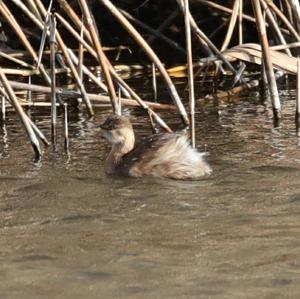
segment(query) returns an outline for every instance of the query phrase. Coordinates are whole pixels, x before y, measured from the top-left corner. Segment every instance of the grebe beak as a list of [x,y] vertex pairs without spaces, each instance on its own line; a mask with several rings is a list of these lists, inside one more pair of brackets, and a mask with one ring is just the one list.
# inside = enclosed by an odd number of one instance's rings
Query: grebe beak
[[95,128],[96,133],[97,132],[101,132],[102,130],[102,124],[99,125],[98,124]]

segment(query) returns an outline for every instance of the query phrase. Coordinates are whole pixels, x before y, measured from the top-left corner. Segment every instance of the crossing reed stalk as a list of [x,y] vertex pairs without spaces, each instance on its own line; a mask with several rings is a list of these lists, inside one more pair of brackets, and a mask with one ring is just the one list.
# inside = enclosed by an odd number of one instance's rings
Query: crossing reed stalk
[[273,107],[274,117],[278,119],[281,117],[281,107],[278,90],[273,67],[272,62],[270,56],[269,44],[266,31],[266,27],[264,21],[260,4],[259,0],[252,0],[252,4],[253,8],[257,21],[257,29],[261,43],[262,47],[263,61],[265,68],[268,84],[269,89]]
[[56,143],[56,134],[57,116],[57,112],[56,105],[57,101],[56,96],[56,72],[55,74],[56,65],[56,20],[55,16],[51,14],[50,19],[50,24],[49,22],[50,28],[50,63],[51,85],[51,125],[52,141],[55,147]]
[[0,80],[6,92],[9,97],[11,102],[15,109],[22,123],[31,142],[31,144],[35,154],[35,159],[40,159],[42,154],[41,151],[39,142],[30,122],[28,118],[18,100],[14,92],[1,67],[0,68]]
[[188,116],[179,96],[174,84],[168,74],[165,68],[158,57],[152,49],[146,42],[142,36],[138,32],[128,21],[116,7],[108,0],[97,0],[100,2],[108,9],[124,28],[135,40],[144,50],[148,57],[153,61],[160,72],[165,81],[171,96],[179,111],[181,115],[183,121],[187,126],[189,123]]
[[185,24],[186,46],[187,57],[188,73],[189,98],[190,114],[190,123],[191,139],[192,147],[195,148],[195,104],[194,83],[193,65],[192,52],[191,32],[190,23],[190,17],[189,4],[189,0],[184,0],[184,16]]
[[86,0],[79,0],[80,6],[91,37],[92,39],[93,45],[96,51],[98,60],[100,64],[108,90],[112,105],[113,109],[113,112],[118,115],[121,115],[121,111],[118,106],[117,103],[117,98],[115,90],[111,76],[108,68],[103,50],[100,41],[94,20],[94,18],[87,4]]

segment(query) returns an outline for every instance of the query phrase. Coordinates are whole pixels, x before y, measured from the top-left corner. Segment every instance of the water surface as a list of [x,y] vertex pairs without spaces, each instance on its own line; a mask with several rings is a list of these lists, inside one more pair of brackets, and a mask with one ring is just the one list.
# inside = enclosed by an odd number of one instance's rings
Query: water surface
[[[299,139],[296,135],[294,123],[295,89],[282,88],[283,118],[280,127],[274,128],[270,110],[261,97],[254,93],[231,101],[211,102],[198,101],[197,126],[197,145],[200,150],[207,148],[210,154],[208,159],[214,171],[212,176],[204,180],[189,182],[150,178],[135,179],[105,177],[103,162],[109,150],[108,146],[95,130],[95,125],[104,120],[110,110],[98,108],[94,120],[88,120],[85,114],[73,111],[70,121],[70,158],[63,151],[63,140],[60,133],[56,152],[50,147],[45,150],[43,160],[39,163],[32,163],[32,151],[22,128],[13,112],[9,114],[7,122],[0,130],[0,298],[10,299],[61,298],[300,298],[300,164]],[[149,124],[143,113],[128,109],[124,112],[132,117],[138,136],[150,134]],[[49,136],[50,121],[48,108],[31,111],[37,125]],[[179,119],[173,115],[163,114],[164,118],[175,127],[179,125]]]

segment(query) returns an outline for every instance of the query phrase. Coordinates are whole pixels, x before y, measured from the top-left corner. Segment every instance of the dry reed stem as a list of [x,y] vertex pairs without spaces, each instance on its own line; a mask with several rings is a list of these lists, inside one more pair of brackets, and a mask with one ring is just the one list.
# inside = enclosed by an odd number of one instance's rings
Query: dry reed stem
[[[81,81],[76,68],[73,63],[68,52],[68,50],[59,32],[57,30],[56,34],[57,42],[69,67],[77,85],[80,90],[83,99],[86,105],[88,112],[90,116],[94,115],[94,113],[93,108],[91,104],[84,86],[82,82]],[[45,8],[40,0],[35,0],[41,13],[45,18],[47,13]],[[43,24],[36,19],[35,22],[41,30],[43,28]]]
[[296,102],[295,120],[296,128],[296,133],[299,138],[300,134],[299,130],[300,114],[300,62],[298,57],[297,64],[297,79]]
[[41,155],[41,151],[39,142],[33,129],[31,124],[28,119],[28,118],[18,100],[14,92],[1,67],[0,68],[0,79],[3,86],[6,92],[9,97],[11,102],[15,109],[23,125],[30,140],[35,154],[35,158],[40,160]]
[[232,39],[233,32],[236,24],[239,12],[240,4],[240,0],[235,0],[232,11],[232,16],[231,14],[230,20],[225,38],[221,47],[221,52],[227,49],[231,39]]
[[[119,84],[128,92],[131,97],[135,99],[140,106],[147,110],[149,115],[151,114],[156,121],[162,128],[168,132],[172,131],[159,115],[154,112],[151,108],[153,106],[151,102],[147,102],[143,101],[133,89],[120,77],[114,68],[110,63],[107,58],[107,64],[109,65],[109,69],[112,75],[117,82]],[[93,57],[97,58],[97,55],[93,48],[88,45],[79,35],[75,30],[71,30],[71,25],[65,26],[70,32],[77,40],[83,44],[83,45]],[[68,7],[68,12],[77,28],[81,28],[82,24],[81,20],[77,15],[72,9],[71,7]],[[86,35],[88,39],[91,42],[91,37],[88,31]],[[63,18],[57,13],[57,16],[62,22]],[[60,1],[62,5],[66,1]],[[65,20],[64,24],[66,25],[67,23]]]
[[290,22],[286,17],[278,8],[271,0],[263,0],[269,7],[281,20],[283,22],[290,32],[294,37],[297,41],[300,41],[300,37],[298,33]]
[[121,110],[118,105],[117,98],[115,90],[111,76],[106,62],[106,58],[101,45],[97,30],[95,27],[96,25],[94,21],[94,18],[87,4],[86,0],[79,0],[79,3],[86,23],[95,49],[96,50],[98,62],[100,63],[103,75],[107,86],[108,92],[110,97],[113,110],[114,114],[121,115]]
[[[32,127],[32,128],[35,133],[44,144],[46,146],[50,145],[47,139],[44,135],[33,122],[28,115],[24,112],[24,118],[27,119],[27,120]],[[1,120],[4,121],[5,121],[6,113],[6,99],[8,103],[10,103],[10,98],[7,92],[3,86],[0,86],[0,91],[2,95],[2,99],[1,103],[2,107],[2,116]],[[22,101],[18,101],[18,103],[22,106],[23,106],[23,102]],[[16,95],[16,92],[14,92],[14,95]],[[11,106],[14,107],[13,103]],[[29,105],[31,104],[30,102]],[[9,104],[8,106],[9,109]]]
[[[195,35],[197,36],[206,43],[212,52],[221,60],[222,60],[225,65],[236,75],[237,75],[237,71],[235,69],[231,64],[225,57],[211,41],[205,34],[197,25],[192,15],[190,13],[189,15],[190,17],[191,27],[193,30]],[[183,12],[184,10],[184,5],[183,0],[177,0],[177,2]],[[241,78],[241,82],[246,83],[243,78],[242,76]]]
[[238,32],[239,40],[239,44],[242,44],[243,42],[243,0],[239,0],[240,4],[239,2],[239,7],[238,24]]
[[[23,77],[36,75],[40,75],[40,71],[35,69],[33,70],[24,69],[8,68],[3,68],[3,72],[7,75],[23,76]],[[70,72],[70,70],[65,68],[56,68],[55,73],[58,74],[64,74]],[[47,71],[48,73],[48,70]]]
[[[100,89],[106,93],[108,93],[108,91],[106,85],[97,77],[83,64],[81,66],[82,73],[83,73],[88,76],[90,80],[94,82]],[[76,56],[74,52],[70,49],[67,49],[69,50],[69,54],[73,62],[77,67],[79,70],[79,60]]]
[[296,117],[298,122],[299,122],[300,112],[300,61],[298,57],[297,66],[297,86],[296,103]]
[[266,32],[266,28],[264,22],[261,8],[259,0],[252,0],[253,9],[257,20],[257,29],[261,43],[262,47],[263,60],[264,64],[270,92],[272,103],[274,115],[277,119],[281,117],[281,106],[278,92],[277,85],[274,73],[272,62],[270,58],[269,44]]
[[[20,39],[20,40],[31,55],[33,59],[37,64],[38,61],[38,56],[25,35],[22,30],[20,26],[16,20],[13,15],[3,1],[1,1],[0,4],[0,12],[5,18],[16,33]],[[45,69],[43,65],[42,64],[38,67],[41,73],[46,81],[49,86],[51,82],[51,80]]]
[[59,33],[57,31],[57,41],[60,48],[69,67],[77,85],[81,93],[83,99],[86,105],[89,115],[92,116],[94,115],[93,107],[92,106],[90,100],[88,96],[85,88],[84,85],[80,79],[79,75],[75,66],[69,54],[68,49],[64,43]]
[[154,62],[161,74],[166,83],[170,94],[174,102],[177,107],[180,114],[185,125],[189,125],[189,120],[185,109],[178,94],[174,84],[168,74],[166,70],[160,60],[150,46],[146,42],[144,39],[132,25],[128,21],[116,7],[108,0],[97,0],[100,2],[108,9],[119,22],[123,27],[135,40],[144,50],[150,59]]
[[[78,17],[76,13],[73,9],[68,3],[68,1],[64,0],[57,0],[57,1],[60,5],[60,6],[67,15],[74,23],[78,29],[81,28],[81,21]],[[87,30],[84,25],[82,28],[83,30],[84,35],[90,42],[91,40],[91,38],[88,30]]]
[[[38,92],[50,94],[52,89],[50,87],[33,84],[22,83],[15,81],[9,81],[11,85],[14,89],[21,90],[30,90],[34,92]],[[167,104],[162,104],[145,101],[143,101],[143,105],[145,105],[150,108],[157,110],[168,110],[173,111],[176,109],[175,106]],[[56,88],[56,93],[63,96],[70,98],[76,98],[81,97],[81,93],[76,90],[72,90],[61,88]],[[88,95],[91,100],[106,104],[110,102],[110,100],[108,96],[101,95],[89,93]],[[138,107],[142,105],[135,100],[131,99],[127,99],[121,98],[122,105],[132,106],[133,107]]]
[[56,101],[57,103],[56,94],[56,76],[55,72],[56,64],[56,51],[57,47],[56,40],[56,21],[55,16],[51,14],[49,19],[50,37],[49,41],[50,45],[50,66],[51,72],[50,70],[51,78],[51,129],[52,141],[55,147],[56,143],[56,132],[57,116]]
[[33,67],[32,65],[27,63],[24,61],[13,57],[1,51],[0,52],[0,57],[2,57],[13,62],[22,66],[25,67],[32,69],[34,69],[34,65]]
[[190,123],[191,141],[192,147],[195,148],[195,104],[194,83],[193,65],[192,54],[192,50],[191,33],[190,20],[189,13],[190,15],[189,6],[189,0],[184,0],[184,16],[185,26],[186,44],[188,75],[189,96],[190,118]]
[[218,99],[231,98],[239,94],[252,88],[258,87],[260,82],[259,80],[252,80],[246,84],[243,84],[239,86],[235,87],[230,90],[226,91],[220,91],[213,95],[209,95],[205,97],[205,100],[211,100]]
[[297,29],[299,33],[300,27],[300,7],[299,0],[288,0],[289,3],[293,13],[294,18],[293,18],[295,22],[295,26]]
[[5,122],[6,118],[6,100],[4,95],[2,95],[1,98],[1,121],[2,123]]
[[[234,12],[233,11],[232,9],[214,2],[213,1],[203,0],[193,0],[192,3],[201,3],[201,4],[206,6],[212,8],[230,15]],[[250,22],[254,23],[256,22],[255,18],[249,15],[242,13],[240,18],[241,18]],[[281,31],[286,34],[290,33],[289,32],[289,31],[283,28],[281,28]],[[266,22],[266,26],[269,26],[268,22],[267,24]]]
[[[78,73],[81,80],[82,82],[83,78],[83,74],[84,56],[84,48],[82,43],[80,42],[79,41],[78,52]],[[80,35],[81,39],[84,39],[83,29],[84,27],[82,21],[82,25],[80,31]]]
[[[273,29],[277,36],[276,36],[282,45],[286,45],[287,44],[285,39],[281,32],[277,22],[276,21],[274,17],[266,3],[262,0],[260,0],[261,5],[264,10],[269,21],[270,27],[271,25]],[[286,47],[285,52],[288,56],[292,56],[292,55],[289,49],[287,48]]]
[[65,150],[69,155],[69,136],[68,119],[68,104],[66,103],[65,102],[63,107],[64,109],[64,116],[63,120],[64,124],[64,144]]
[[37,67],[39,67],[39,65],[41,62],[45,45],[47,35],[49,27],[50,18],[51,12],[50,12],[52,7],[53,1],[54,0],[50,0],[50,1],[47,12],[45,18],[44,22],[44,27],[42,31],[42,34],[40,42],[40,46],[38,54],[38,60]]
[[30,10],[34,15],[36,15],[39,20],[42,21],[42,18],[34,1],[35,0],[27,0],[27,3]]
[[295,48],[299,48],[300,46],[300,42],[293,42],[295,43],[290,43],[285,45],[281,45],[271,46],[270,49],[279,51],[280,50],[290,49]]
[[38,137],[43,143],[45,146],[49,146],[50,144],[46,137],[45,136],[39,129],[31,119],[26,115],[28,119],[28,120],[32,127],[35,133]]
[[157,83],[156,68],[154,63],[152,63],[152,85],[153,95],[154,101],[157,101],[158,96],[157,89]]

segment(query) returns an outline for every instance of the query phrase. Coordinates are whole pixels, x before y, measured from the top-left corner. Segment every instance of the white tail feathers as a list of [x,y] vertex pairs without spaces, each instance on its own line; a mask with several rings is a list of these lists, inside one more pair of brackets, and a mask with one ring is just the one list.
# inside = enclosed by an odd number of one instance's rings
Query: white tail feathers
[[161,146],[149,161],[143,165],[143,163],[138,163],[131,168],[130,175],[139,177],[146,174],[150,175],[167,177],[177,179],[193,179],[201,177],[205,175],[209,175],[212,171],[210,167],[203,158],[208,153],[201,153],[192,148],[186,135],[174,134],[174,138],[172,138]]

